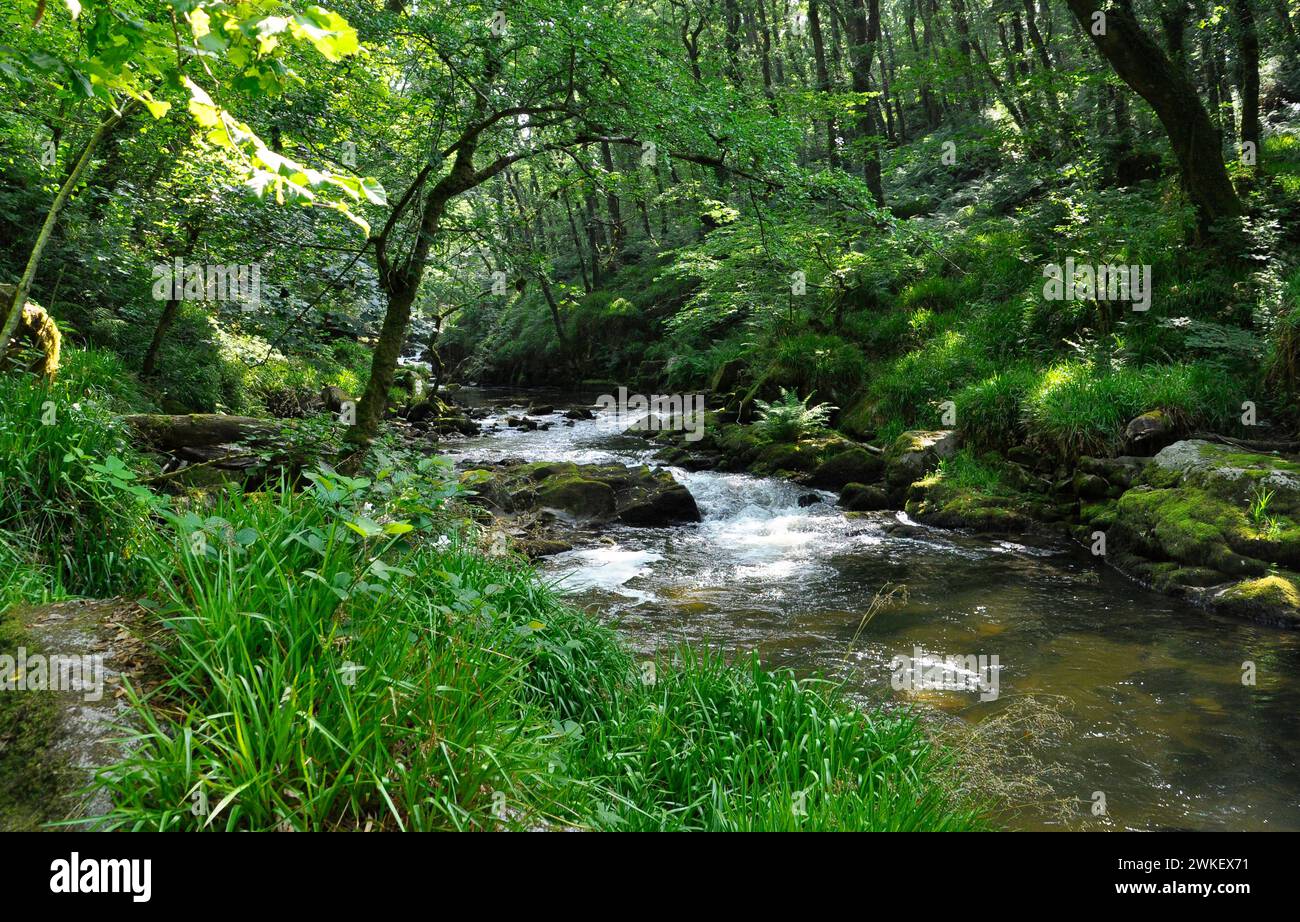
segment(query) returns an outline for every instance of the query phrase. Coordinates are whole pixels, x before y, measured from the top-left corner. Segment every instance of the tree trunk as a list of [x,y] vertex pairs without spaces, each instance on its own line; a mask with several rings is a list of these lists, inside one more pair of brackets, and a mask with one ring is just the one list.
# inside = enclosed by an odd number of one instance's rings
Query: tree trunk
[[[849,20],[852,87],[855,93],[870,93],[872,88],[871,69],[875,54],[875,44],[879,36],[879,0],[851,0]],[[862,148],[864,178],[876,204],[884,206],[884,198],[881,165],[877,143],[874,107],[870,102],[857,105],[857,139]]]
[[125,107],[122,112],[107,117],[98,125],[53,201],[31,250],[25,269],[15,288],[13,297],[0,328],[0,352],[4,351],[12,337],[22,316],[23,308],[29,296],[42,255],[62,211],[70,199],[73,191],[91,162],[94,151],[105,137],[125,115]]
[[1179,164],[1182,187],[1199,212],[1201,230],[1223,219],[1237,217],[1242,213],[1241,204],[1227,174],[1220,146],[1220,140],[1193,85],[1143,29],[1132,14],[1123,9],[1111,8],[1105,11],[1105,28],[1099,36],[1093,32],[1093,14],[1099,11],[1098,0],[1067,0],[1069,7],[1086,34],[1122,80],[1150,104],[1163,125]]
[[588,272],[586,259],[569,198],[567,188],[563,193],[563,199],[575,254],[578,260],[584,291],[589,294],[592,290],[592,284]]
[[1260,91],[1259,60],[1260,51],[1258,34],[1254,14],[1249,0],[1234,0],[1234,10],[1236,18],[1238,53],[1238,84],[1242,102],[1240,140],[1244,160],[1248,152],[1251,159],[1247,159],[1253,172],[1258,172],[1261,154],[1260,139],[1259,99]]
[[[162,343],[178,312],[181,302],[182,280],[173,278],[172,297],[168,299],[159,318],[150,344],[142,361],[141,376],[148,377],[154,374]],[[180,255],[183,260],[188,258],[192,255],[200,233],[201,222],[192,216],[188,223],[186,242]]]
[[[826,59],[818,0],[810,0],[808,7],[808,25],[813,45],[818,91],[825,96],[829,96],[832,89]],[[827,159],[830,166],[838,169],[839,157],[835,135],[835,123],[833,118],[828,118],[825,125],[828,153]]]
[[[615,271],[619,268],[626,231],[622,216],[620,198],[610,183],[606,191],[606,203],[610,219],[609,252],[609,271]],[[615,171],[610,145],[606,142],[601,142],[601,156],[604,169],[607,175],[612,175]]]
[[231,443],[273,439],[279,437],[283,429],[293,425],[292,421],[274,420],[218,414],[192,414],[175,416],[159,414],[138,414],[121,417],[141,445],[155,450],[168,451],[189,447],[201,447]]

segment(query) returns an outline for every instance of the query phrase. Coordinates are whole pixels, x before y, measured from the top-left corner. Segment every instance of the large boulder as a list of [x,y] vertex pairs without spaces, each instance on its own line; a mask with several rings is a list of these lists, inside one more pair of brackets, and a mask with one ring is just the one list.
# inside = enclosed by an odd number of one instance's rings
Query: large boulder
[[1218,609],[1290,624],[1295,570],[1300,569],[1300,462],[1275,454],[1254,452],[1201,440],[1183,440],[1168,446],[1155,455],[1137,484],[1117,499],[1112,529],[1122,556],[1120,565],[1158,585],[1170,571],[1196,573],[1195,584],[1180,589]]
[[860,483],[849,483],[844,486],[836,504],[849,512],[864,512],[884,510],[889,508],[889,499],[884,489],[879,486]]
[[1041,503],[1027,495],[1012,491],[1003,492],[975,489],[952,482],[935,473],[913,483],[909,488],[904,508],[910,517],[923,524],[944,528],[965,528],[987,533],[1022,533],[1032,530],[1036,522],[1046,517]]
[[615,512],[617,505],[616,493],[609,485],[597,480],[589,480],[576,475],[575,477],[555,477],[543,483],[537,491],[536,501],[540,508],[562,513],[579,523],[607,518]]
[[618,518],[623,523],[636,526],[655,527],[684,522],[700,522],[701,516],[696,500],[685,486],[675,481],[667,471],[657,472],[654,483],[648,486],[639,485],[623,497],[618,510]]
[[884,467],[886,487],[892,500],[899,503],[906,495],[908,488],[938,466],[939,461],[952,457],[957,451],[957,436],[954,430],[912,430],[901,433],[887,449],[884,456]]
[[851,447],[835,454],[822,463],[814,470],[810,481],[812,485],[831,490],[838,490],[850,483],[874,483],[883,477],[885,466],[883,457],[860,447]]
[[701,517],[697,504],[687,488],[675,480],[669,471],[641,465],[632,467],[616,464],[582,464],[562,462],[501,462],[466,474],[463,479],[475,487],[477,501],[504,515],[527,515],[539,513],[557,518],[566,524],[589,526],[619,522],[630,525],[650,527],[686,522],[698,522]]

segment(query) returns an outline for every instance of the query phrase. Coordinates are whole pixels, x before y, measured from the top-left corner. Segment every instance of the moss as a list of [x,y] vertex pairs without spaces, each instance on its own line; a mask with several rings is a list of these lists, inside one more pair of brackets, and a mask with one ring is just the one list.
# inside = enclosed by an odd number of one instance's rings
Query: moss
[[585,479],[579,476],[560,475],[549,478],[538,488],[538,499],[541,506],[563,510],[580,519],[599,518],[613,513],[616,506],[615,490],[609,485],[600,481]]
[[1243,581],[1224,591],[1224,596],[1245,601],[1256,602],[1287,607],[1300,612],[1300,591],[1292,579],[1275,574],[1255,579]]
[[905,507],[909,515],[926,524],[947,528],[970,528],[978,531],[1001,532],[1023,531],[1032,527],[1042,511],[1039,505],[1027,496],[1011,494],[996,495],[946,479],[942,472],[936,472],[912,484]]
[[1105,528],[1111,525],[1115,522],[1117,514],[1116,503],[1109,501],[1082,504],[1079,513],[1080,520],[1094,526]]
[[773,474],[778,472],[801,473],[809,473],[817,467],[821,454],[818,445],[810,442],[799,442],[795,443],[771,443],[762,448],[754,465],[754,472],[762,474]]
[[850,404],[848,408],[841,413],[836,423],[838,428],[851,436],[864,439],[874,435],[878,424],[875,401],[866,397]]
[[717,438],[717,445],[731,463],[742,465],[747,464],[757,456],[763,445],[757,434],[750,427],[737,424],[731,424],[722,428]]
[[553,477],[576,477],[578,473],[578,468],[575,462],[533,462],[514,468],[513,473],[517,476],[521,476],[533,481],[543,481]]
[[906,454],[922,452],[928,449],[933,443],[933,433],[923,430],[908,430],[898,435],[886,449],[885,456],[887,460],[894,460]]
[[1268,567],[1264,561],[1239,551],[1259,551],[1264,545],[1252,534],[1243,508],[1229,504],[1202,489],[1185,486],[1177,489],[1145,489],[1128,491],[1118,500],[1118,520],[1129,537],[1165,558],[1188,564],[1211,567],[1224,573],[1241,576],[1262,574]]
[[1273,622],[1293,625],[1300,621],[1300,590],[1297,586],[1300,576],[1292,571],[1242,581],[1218,593],[1215,599],[1216,605],[1231,612],[1257,617],[1262,617]]
[[1209,460],[1217,467],[1229,467],[1247,469],[1255,468],[1265,473],[1276,470],[1300,477],[1300,464],[1285,459],[1275,455],[1237,450],[1215,443],[1207,442],[1200,445],[1198,449],[1200,456]]
[[[0,693],[0,832],[34,830],[46,822],[60,818],[63,799],[62,784],[64,760],[54,749],[59,721],[59,710],[56,695],[10,691]],[[0,618],[0,651],[11,656],[20,645],[32,653],[39,652],[38,644],[29,636],[12,611]]]

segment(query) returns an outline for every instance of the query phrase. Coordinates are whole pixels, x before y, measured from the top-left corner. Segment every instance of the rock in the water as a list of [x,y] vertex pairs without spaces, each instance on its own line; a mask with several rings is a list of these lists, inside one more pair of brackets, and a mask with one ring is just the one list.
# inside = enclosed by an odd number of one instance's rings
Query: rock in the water
[[537,492],[537,503],[542,508],[561,512],[582,523],[608,517],[614,513],[617,504],[614,490],[607,483],[575,477],[571,478],[556,478],[543,484]]
[[1293,579],[1275,574],[1254,579],[1243,580],[1213,594],[1214,608],[1286,627],[1300,627],[1300,591]]
[[[1202,440],[1183,440],[1163,448],[1148,465],[1138,483],[1117,499],[1113,526],[1108,531],[1123,558],[1116,559],[1122,567],[1158,587],[1177,589],[1216,608],[1276,623],[1298,624],[1292,613],[1292,589],[1300,578],[1300,462],[1275,454],[1253,452]],[[1189,586],[1175,575],[1190,571],[1211,574]],[[1218,590],[1195,592],[1195,586],[1214,582],[1217,573]]]
[[870,483],[880,480],[884,473],[885,463],[883,458],[859,447],[852,447],[833,455],[814,470],[810,481],[812,485],[831,490],[838,490],[850,483]]
[[556,512],[576,524],[597,525],[615,521],[638,526],[656,526],[700,520],[700,512],[689,490],[665,470],[653,470],[647,466],[629,467],[617,464],[580,465],[573,462],[502,462],[475,472],[466,472],[463,479],[474,484],[476,500],[504,514],[517,514],[548,510]]
[[889,499],[883,487],[858,483],[850,483],[845,485],[838,499],[838,505],[848,511],[857,512],[877,511],[889,508]]
[[822,497],[815,493],[809,493],[800,496],[797,501],[799,508],[805,508],[822,503]]
[[644,495],[633,499],[618,512],[618,519],[628,525],[654,527],[686,522],[698,522],[701,518],[697,504],[687,488],[673,480],[671,485],[659,481],[656,489],[647,490]]

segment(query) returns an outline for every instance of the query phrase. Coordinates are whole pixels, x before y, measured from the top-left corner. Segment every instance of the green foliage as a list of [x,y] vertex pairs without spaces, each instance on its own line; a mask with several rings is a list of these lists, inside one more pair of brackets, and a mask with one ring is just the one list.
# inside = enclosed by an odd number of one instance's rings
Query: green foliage
[[943,781],[946,762],[907,717],[862,714],[823,684],[689,654],[660,664],[650,683],[611,630],[560,604],[525,565],[482,556],[468,531],[442,513],[454,489],[425,461],[421,471],[352,479],[323,471],[306,492],[229,493],[203,512],[168,513],[167,551],[150,558],[166,592],[158,613],[173,641],[159,649],[170,678],[147,701],[131,693],[139,728],[124,761],[99,773],[115,804],[103,825],[119,829],[518,829],[543,821],[602,829],[944,829],[979,827],[977,813]]
[[1013,496],[1018,491],[1008,480],[1002,468],[994,459],[980,456],[969,447],[964,447],[951,457],[940,461],[938,471],[943,481],[953,486],[985,496]]
[[773,364],[766,376],[768,381],[787,386],[792,390],[833,400],[844,401],[862,386],[867,374],[867,362],[861,351],[851,343],[839,336],[809,332],[804,332],[792,336],[782,337],[774,347]]
[[985,377],[993,372],[993,367],[982,346],[963,333],[953,330],[926,342],[920,349],[907,353],[890,364],[871,380],[868,392],[878,401],[878,411],[885,419],[896,418],[909,425],[916,424],[933,425],[937,420],[937,405],[950,398],[968,382]]
[[1025,397],[1037,379],[1037,375],[1030,365],[1021,363],[997,372],[985,379],[971,384],[956,393],[954,398],[958,423],[964,441],[978,451],[1001,449],[1022,443],[1025,433],[1023,418]]
[[1221,425],[1232,419],[1234,409],[1240,402],[1237,395],[1224,390],[1222,376],[1207,366],[1195,365],[1150,366],[1132,369],[1105,370],[1083,362],[1063,362],[1048,369],[1030,391],[1024,405],[1029,440],[1049,452],[1069,458],[1087,454],[1108,454],[1118,448],[1125,424],[1134,417],[1153,408],[1165,411],[1180,425]]
[[754,424],[755,433],[762,439],[771,442],[796,442],[803,437],[825,428],[832,412],[837,408],[824,403],[808,406],[810,397],[800,398],[797,393],[783,388],[778,399],[769,403],[761,400],[754,401],[758,411],[758,418]]
[[596,814],[599,827],[623,830],[685,829],[723,831],[796,830],[950,830],[981,828],[979,815],[939,782],[946,757],[926,742],[917,724],[905,716],[861,713],[847,704],[829,684],[762,670],[755,659],[729,666],[720,656],[685,651],[672,661],[659,661],[652,686],[624,691],[602,706],[591,724],[583,725],[576,758],[608,804]]
[[957,280],[941,276],[927,276],[913,283],[903,290],[898,298],[898,306],[909,312],[920,310],[943,312],[957,307],[961,301],[961,285]]
[[139,485],[136,470],[146,468],[129,446],[121,427],[110,412],[110,395],[98,384],[98,373],[113,366],[112,361],[78,359],[53,386],[25,375],[0,375],[0,455],[6,459],[4,476],[0,481],[0,530],[21,537],[22,547],[33,549],[29,565],[47,575],[49,591],[105,597],[140,585],[144,575],[138,556],[153,538],[148,519],[154,504],[149,491]]

